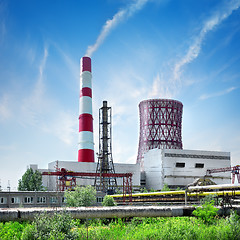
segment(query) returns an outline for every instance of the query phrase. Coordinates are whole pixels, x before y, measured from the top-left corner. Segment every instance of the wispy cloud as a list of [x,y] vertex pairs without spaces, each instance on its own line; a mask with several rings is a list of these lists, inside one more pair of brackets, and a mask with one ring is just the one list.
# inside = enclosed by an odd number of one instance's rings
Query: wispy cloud
[[28,125],[36,127],[41,130],[54,136],[55,136],[63,142],[68,145],[72,144],[74,142],[75,134],[77,127],[77,121],[74,114],[70,112],[66,111],[53,99],[47,95],[46,90],[47,86],[45,82],[45,68],[47,63],[49,52],[48,47],[45,46],[42,59],[40,62],[39,67],[38,77],[34,86],[32,90],[28,96],[24,98],[22,103],[21,110],[21,123],[24,125]]
[[48,56],[48,50],[45,46],[44,51],[44,55],[39,65],[39,71],[38,78],[32,91],[30,95],[23,99],[23,103],[21,107],[21,110],[24,115],[24,124],[27,123],[31,125],[37,125],[39,120],[40,119],[41,119],[40,115],[45,111],[48,104],[45,99],[44,95],[45,87],[43,80],[44,70]]
[[8,95],[4,94],[2,97],[2,99],[0,101],[0,120],[6,120],[10,117],[11,117],[12,114],[10,110],[9,103],[10,99]]
[[161,96],[161,98],[172,98],[173,96],[172,86],[173,87],[170,83],[169,85],[168,79],[165,79],[162,73],[158,73],[156,77],[153,80],[152,88],[149,94],[149,97],[152,98],[159,98],[157,97]]
[[73,144],[71,143],[76,142],[77,136],[77,116],[75,119],[75,115],[72,113],[67,112],[62,110],[58,110],[55,114],[55,115],[50,117],[53,118],[43,124],[42,122],[42,126],[41,128],[46,132],[50,133],[55,136],[63,142],[68,145]]
[[181,76],[184,66],[190,63],[199,56],[203,42],[209,32],[215,29],[220,23],[231,15],[233,11],[238,9],[240,6],[240,1],[238,0],[233,0],[231,1],[226,1],[224,5],[216,11],[204,22],[202,27],[198,35],[188,49],[187,53],[175,64],[174,69],[174,80],[178,80]]
[[[199,32],[194,38],[193,36],[193,41],[188,48],[185,55],[181,58],[174,64],[172,66],[172,73],[168,76],[160,74],[157,74],[153,81],[152,91],[150,92],[149,96],[156,97],[174,97],[178,93],[182,83],[181,76],[183,72],[185,67],[196,59],[200,54],[203,43],[206,38],[207,34],[212,31],[220,24],[226,19],[236,10],[240,7],[240,0],[233,0],[229,1],[225,1],[224,4],[220,5],[217,10],[216,10],[203,22]],[[166,78],[168,80],[162,80]]]
[[201,95],[199,99],[201,100],[205,100],[211,98],[222,96],[227,94],[237,89],[237,87],[232,87],[227,89],[226,89],[222,91],[213,93],[211,94],[205,94]]
[[149,0],[137,0],[130,4],[125,8],[120,10],[114,15],[112,19],[106,21],[106,22],[103,26],[101,31],[96,41],[93,45],[89,46],[85,55],[91,57],[92,55],[99,47],[101,45],[112,30],[123,21],[128,19],[129,18],[136,12],[142,9],[143,7]]

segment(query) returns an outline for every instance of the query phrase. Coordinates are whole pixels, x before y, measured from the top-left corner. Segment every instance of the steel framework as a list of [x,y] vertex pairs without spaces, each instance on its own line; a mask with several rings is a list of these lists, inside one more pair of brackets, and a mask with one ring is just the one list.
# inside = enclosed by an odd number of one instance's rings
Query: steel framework
[[106,178],[104,174],[108,173],[113,174],[115,174],[115,172],[112,155],[112,116],[111,107],[107,107],[107,101],[103,101],[103,105],[104,106],[99,109],[99,146],[98,161],[96,171],[96,173],[98,173],[101,175],[99,177],[96,175],[94,184],[96,188],[96,190],[109,193],[109,194],[113,194],[117,188],[117,182],[116,177],[108,177]]
[[[73,189],[76,185],[76,178],[78,177],[82,177],[82,178],[86,177],[91,178],[100,177],[100,173],[96,173],[80,172],[67,171],[65,168],[61,168],[61,170],[60,171],[50,172],[42,172],[42,175],[54,176],[58,176],[60,182],[59,187],[59,191],[64,191],[68,189]],[[123,195],[126,197],[127,194],[132,195],[132,173],[102,173],[102,176],[107,179],[114,178],[122,178],[123,180]]]
[[150,150],[155,148],[164,149],[182,149],[182,134],[181,136],[182,128],[182,116],[183,104],[179,101],[167,99],[152,99],[140,102],[139,107],[140,125],[139,144],[137,162],[141,164],[141,168],[144,169],[143,157],[144,153]]
[[207,171],[207,175],[209,174],[223,172],[227,172],[231,171],[232,175],[232,183],[233,185],[235,181],[235,177],[237,177],[237,180],[239,184],[240,182],[240,167],[238,164],[237,166],[231,167],[222,168],[212,169],[208,169]]

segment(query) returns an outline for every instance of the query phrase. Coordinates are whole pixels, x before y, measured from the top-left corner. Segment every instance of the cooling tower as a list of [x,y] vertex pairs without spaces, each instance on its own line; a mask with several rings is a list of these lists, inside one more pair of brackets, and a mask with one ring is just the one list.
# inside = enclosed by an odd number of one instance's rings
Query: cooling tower
[[94,151],[93,132],[93,128],[92,105],[92,83],[91,62],[91,58],[87,57],[82,57],[80,65],[80,88],[79,111],[79,132],[78,155],[78,162],[94,162]]
[[182,149],[182,139],[181,135],[182,121],[182,114],[183,104],[179,101],[167,99],[153,99],[140,102],[139,106],[140,124],[139,145],[138,152],[137,163],[140,163],[143,169],[143,157],[144,153],[150,150],[155,148],[164,149]]

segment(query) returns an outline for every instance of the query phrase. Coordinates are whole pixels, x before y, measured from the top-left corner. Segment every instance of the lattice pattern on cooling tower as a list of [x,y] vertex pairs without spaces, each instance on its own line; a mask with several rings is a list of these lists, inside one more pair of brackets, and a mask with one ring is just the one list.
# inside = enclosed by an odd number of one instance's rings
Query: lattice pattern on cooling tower
[[137,162],[140,162],[143,168],[143,161],[142,161],[144,153],[151,149],[157,148],[162,149],[182,149],[182,138],[181,134],[182,122],[182,112],[183,106],[181,102],[175,100],[163,99],[153,99],[140,102],[139,106],[140,124],[140,129],[139,144]]

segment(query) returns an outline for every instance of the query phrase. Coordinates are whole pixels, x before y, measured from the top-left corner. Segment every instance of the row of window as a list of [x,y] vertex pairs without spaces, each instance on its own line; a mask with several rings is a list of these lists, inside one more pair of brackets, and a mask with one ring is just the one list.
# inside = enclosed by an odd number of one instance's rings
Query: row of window
[[[175,167],[180,168],[184,168],[185,167],[185,163],[183,162],[176,162],[176,163]],[[204,164],[202,163],[196,163],[195,166],[195,168],[204,168]]]
[[[25,196],[27,197],[23,197],[22,202],[24,204],[30,204],[34,203],[34,197],[30,196]],[[20,204],[21,202],[21,198],[19,197],[10,197],[10,203],[13,204]],[[47,203],[47,197],[43,196],[41,196],[36,198],[38,204],[43,204]],[[49,199],[49,203],[53,204],[58,203],[58,197],[52,196]],[[7,202],[7,198],[5,197],[0,197],[0,204],[6,204]],[[64,198],[62,198],[62,202],[64,202]]]

